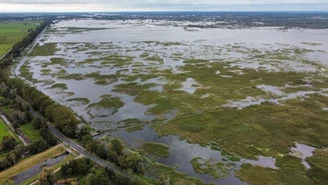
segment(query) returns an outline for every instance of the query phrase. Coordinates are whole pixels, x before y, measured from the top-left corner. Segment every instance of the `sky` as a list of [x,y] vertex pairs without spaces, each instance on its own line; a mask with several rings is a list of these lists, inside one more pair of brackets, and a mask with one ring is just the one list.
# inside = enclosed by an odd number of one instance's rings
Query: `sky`
[[0,0],[0,13],[3,12],[109,12],[132,11],[328,11],[328,0]]

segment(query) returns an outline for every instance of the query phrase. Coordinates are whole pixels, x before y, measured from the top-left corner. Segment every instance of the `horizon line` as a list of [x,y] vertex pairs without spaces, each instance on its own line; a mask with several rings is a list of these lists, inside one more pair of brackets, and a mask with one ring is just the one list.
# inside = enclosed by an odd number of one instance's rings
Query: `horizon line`
[[321,10],[157,10],[151,11],[153,10],[146,10],[148,11],[143,10],[139,11],[136,10],[132,11],[46,11],[48,12],[42,11],[34,11],[18,12],[12,11],[4,12],[0,12],[0,14],[13,13],[152,13],[156,12],[161,13],[166,13],[173,12],[171,13],[178,12],[191,12],[189,13],[196,12],[205,12],[203,13],[210,12],[214,13],[227,12],[233,12],[235,13],[240,12],[240,13],[247,12],[257,12],[261,13],[270,12],[285,12],[283,13],[293,12],[310,13],[315,12],[328,13],[328,9],[327,11]]

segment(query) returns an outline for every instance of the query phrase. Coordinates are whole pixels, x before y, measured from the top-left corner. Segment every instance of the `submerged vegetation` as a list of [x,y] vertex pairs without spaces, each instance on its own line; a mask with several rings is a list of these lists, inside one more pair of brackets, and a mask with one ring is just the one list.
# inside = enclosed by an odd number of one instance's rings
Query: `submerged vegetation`
[[111,95],[105,95],[101,96],[101,101],[97,102],[99,103],[92,104],[88,107],[97,107],[109,109],[114,108],[116,109],[122,107],[124,104],[125,103],[121,101],[119,97],[114,97]]
[[66,100],[69,101],[73,101],[80,102],[84,104],[89,104],[90,102],[88,98],[73,98],[71,99]]
[[215,178],[224,178],[228,177],[229,173],[229,171],[233,168],[233,164],[231,163],[216,162],[214,159],[205,160],[199,157],[196,157],[191,160],[191,163],[195,171],[200,174],[206,174],[210,175]]
[[141,121],[137,119],[127,119],[125,120],[121,120],[123,121],[118,122],[118,128],[123,128],[128,132],[133,132],[138,130],[142,130],[145,124],[150,123],[146,121]]
[[64,90],[67,90],[68,89],[66,84],[58,83],[60,84],[55,84],[51,86],[52,89],[56,88]]
[[170,155],[169,150],[169,146],[163,144],[157,143],[155,143],[147,142],[143,144],[142,147],[147,153],[155,155],[161,157],[168,157]]
[[55,52],[59,50],[56,48],[57,44],[55,43],[46,43],[43,45],[37,44],[29,55],[30,56],[50,56],[54,55]]
[[[80,111],[83,103],[89,120],[97,128],[97,123],[106,120],[113,121],[104,130],[115,130],[119,135],[122,129],[129,132],[141,131],[147,124],[161,136],[177,135],[191,143],[197,143],[215,150],[221,150],[222,162],[196,156],[190,161],[195,172],[212,176],[214,179],[227,178],[235,168],[233,161],[238,161],[242,168],[235,173],[237,177],[252,184],[324,184],[328,181],[323,174],[327,173],[325,157],[327,151],[317,149],[312,157],[306,159],[312,168],[307,170],[299,158],[290,156],[290,149],[298,142],[320,148],[327,148],[328,138],[327,112],[328,104],[328,79],[327,66],[312,55],[326,56],[324,51],[319,51],[320,43],[302,43],[296,46],[277,43],[273,44],[255,46],[244,43],[213,45],[208,44],[205,39],[180,42],[170,42],[148,41],[144,42],[82,43],[51,43],[37,44],[28,57],[31,65],[23,64],[20,70],[21,75],[31,82],[32,73],[52,80],[61,79],[65,83],[45,84],[46,89],[53,88],[68,90],[65,81],[70,81],[70,90],[74,91],[74,82],[78,85],[77,92],[83,88],[91,94],[86,97],[79,94],[78,98],[66,99],[72,107]],[[198,179],[190,178],[186,175],[163,165],[153,163],[154,173],[158,176],[163,175],[162,181],[179,184],[202,184]],[[152,142],[144,142],[140,149],[146,153],[163,158],[170,156],[169,146]],[[260,156],[273,157],[276,161],[277,169],[267,168],[244,163],[240,158],[257,160]],[[49,117],[56,122],[58,128],[64,131],[66,127],[71,129],[77,125],[76,120],[69,116],[72,126],[68,126],[61,120],[55,120],[62,109],[67,112],[65,108],[50,107],[56,111],[52,112],[48,109],[42,110]],[[113,154],[105,154],[91,145],[85,145],[105,158],[111,158]],[[125,158],[116,159],[121,166]],[[50,29],[50,34],[57,34],[56,30]],[[65,56],[62,52],[71,53],[71,56]],[[70,131],[65,135],[75,135]]]

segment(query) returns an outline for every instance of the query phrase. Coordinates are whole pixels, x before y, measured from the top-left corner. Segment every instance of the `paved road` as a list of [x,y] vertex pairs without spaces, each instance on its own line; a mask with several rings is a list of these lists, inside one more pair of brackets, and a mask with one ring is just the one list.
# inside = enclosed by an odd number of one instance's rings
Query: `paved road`
[[[47,125],[49,130],[50,131],[59,139],[68,145],[72,148],[76,150],[94,162],[101,166],[108,168],[125,176],[128,178],[132,179],[133,177],[129,175],[129,174],[114,166],[109,164],[96,156],[90,153],[85,149],[79,145],[71,141],[67,138],[61,133],[48,123]],[[44,119],[39,114],[32,109],[30,109],[30,113],[37,117],[41,119]]]

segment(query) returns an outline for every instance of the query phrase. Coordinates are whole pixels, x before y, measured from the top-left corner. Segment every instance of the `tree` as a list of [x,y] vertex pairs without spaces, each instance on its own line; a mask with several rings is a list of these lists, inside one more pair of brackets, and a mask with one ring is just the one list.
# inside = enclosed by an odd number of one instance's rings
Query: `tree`
[[15,162],[16,156],[14,152],[11,152],[9,156],[9,158],[14,162],[12,163],[16,164],[16,160]]
[[35,154],[46,150],[49,146],[45,140],[39,140],[41,141],[37,141],[32,143],[28,145],[28,147],[30,154]]
[[87,134],[82,137],[82,141],[81,141],[83,146],[85,146],[89,143],[93,141],[93,137],[89,134]]
[[89,126],[85,125],[83,125],[80,129],[78,135],[78,136],[80,140],[84,137],[82,136],[89,135],[90,135],[90,130],[91,130]]
[[124,147],[122,143],[121,139],[117,138],[113,138],[110,142],[110,149],[114,151],[117,155],[117,156],[121,156],[123,153]]
[[27,122],[27,118],[25,113],[17,110],[16,110],[11,114],[10,118],[12,122],[15,127],[19,127],[21,125],[26,123]]
[[101,143],[99,143],[96,149],[96,152],[95,152],[97,156],[98,156],[103,159],[106,159],[107,157],[107,153],[106,149],[105,149],[103,144]]
[[2,106],[7,105],[8,101],[6,98],[2,97],[0,97],[0,106]]
[[41,120],[38,118],[34,118],[32,122],[34,128],[36,129],[40,129],[41,127]]
[[10,150],[14,149],[17,143],[15,139],[11,136],[4,136],[2,140],[1,145],[2,150]]
[[139,173],[143,173],[144,171],[143,167],[141,163],[142,163],[142,158],[140,154],[136,152],[132,151],[128,154],[124,155],[123,160],[123,164],[120,165],[123,166],[123,167],[132,169],[133,171]]
[[46,113],[46,117],[50,119],[51,122],[52,120],[55,124],[54,126],[67,136],[72,137],[76,137],[75,133],[77,126],[78,122],[75,116],[70,109],[64,106],[58,104],[54,104],[47,107],[45,113]]
[[159,181],[159,185],[170,185],[170,178],[163,174],[161,174]]
[[53,172],[50,168],[46,167],[44,167],[40,173],[39,177],[39,181],[40,185],[51,185],[55,182],[55,178]]
[[80,159],[76,159],[71,161],[67,164],[63,165],[61,168],[61,173],[63,177],[71,176],[72,175],[76,175],[83,176],[87,174],[92,165],[90,162],[90,160],[86,158],[82,158]]
[[15,146],[15,148],[13,152],[15,153],[16,157],[20,157],[18,158],[22,157],[25,152],[26,148],[23,144],[19,144]]
[[109,185],[113,184],[110,180],[107,174],[104,169],[99,170],[95,171],[97,172],[91,173],[86,177],[86,184],[89,185]]
[[1,170],[5,169],[13,165],[12,160],[11,162],[11,158],[10,160],[8,156],[6,157],[0,161],[0,170]]

